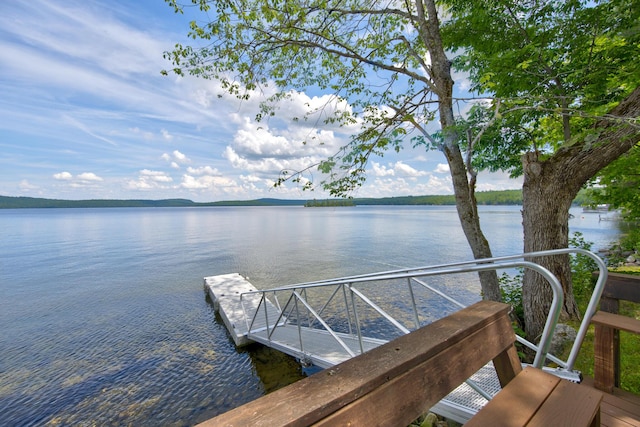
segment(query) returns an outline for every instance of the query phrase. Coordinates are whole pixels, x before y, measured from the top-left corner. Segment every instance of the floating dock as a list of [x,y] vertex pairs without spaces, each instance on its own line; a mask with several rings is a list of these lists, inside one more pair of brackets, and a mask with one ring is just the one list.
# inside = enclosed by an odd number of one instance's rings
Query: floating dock
[[[236,346],[243,347],[255,341],[293,356],[305,364],[311,364],[323,368],[328,368],[344,361],[360,353],[360,340],[348,334],[334,333],[345,344],[341,346],[334,336],[324,329],[310,328],[287,323],[280,310],[272,302],[266,301],[267,313],[263,315],[265,305],[260,306],[262,295],[249,281],[237,273],[205,277],[204,284],[214,304],[214,309],[218,312],[229,332]],[[365,352],[386,342],[386,340],[362,337],[362,345]],[[249,332],[249,322],[259,308],[260,312],[253,322]],[[278,320],[278,328],[272,328]]]
[[[214,309],[219,313],[233,340],[236,346],[241,347],[247,345],[255,341],[248,338],[248,329],[247,316],[253,316],[261,298],[259,293],[253,293],[258,291],[254,286],[238,273],[204,277],[204,283],[205,287],[214,304]],[[273,305],[269,304],[269,309],[274,320],[278,317],[280,312]],[[245,309],[249,309],[253,307],[253,313],[245,313]],[[244,296],[241,302],[241,294],[251,293]],[[265,325],[254,325],[254,327],[260,327]],[[244,300],[245,308],[241,305]]]

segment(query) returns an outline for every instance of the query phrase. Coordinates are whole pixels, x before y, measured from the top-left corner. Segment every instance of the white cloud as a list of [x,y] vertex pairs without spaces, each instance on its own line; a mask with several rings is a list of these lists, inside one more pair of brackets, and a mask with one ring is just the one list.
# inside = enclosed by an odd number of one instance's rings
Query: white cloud
[[194,190],[211,189],[220,189],[220,187],[227,188],[235,188],[237,185],[235,181],[229,178],[218,176],[207,175],[196,177],[186,174],[182,176],[182,181],[180,185],[182,188]]
[[282,170],[289,170],[300,171],[309,167],[319,162],[324,157],[316,156],[305,156],[289,158],[263,157],[254,156],[250,157],[240,155],[231,146],[227,146],[222,156],[227,159],[234,168],[247,172],[260,173],[276,177]]
[[96,188],[96,184],[103,181],[103,179],[94,173],[90,172],[85,172],[74,176],[69,172],[65,171],[58,173],[54,174],[53,177],[55,180],[62,181],[68,183],[68,186],[72,188]]
[[380,164],[376,162],[372,162],[372,168],[370,172],[376,177],[396,176],[399,177],[409,177],[414,178],[421,177],[429,175],[429,173],[425,171],[421,171],[414,168],[401,161],[393,163],[389,163],[388,167]]
[[171,135],[169,131],[165,129],[161,129],[161,133],[163,137],[165,140],[170,141],[173,139],[173,135]]
[[25,191],[29,191],[36,190],[40,187],[31,184],[28,180],[25,179],[20,181],[19,186],[20,190]]
[[137,180],[131,180],[127,181],[125,187],[132,190],[140,190],[163,189],[171,188],[168,184],[174,181],[172,178],[164,172],[145,169],[140,171]]
[[[347,142],[347,135],[352,129],[339,127],[334,124],[323,124],[325,117],[338,109],[348,110],[350,106],[345,102],[332,96],[310,97],[303,93],[291,91],[288,98],[279,104],[276,116],[260,122],[253,121],[247,114],[247,105],[243,104],[243,111],[232,114],[236,129],[232,142],[224,149],[223,155],[235,169],[277,177],[281,170],[292,170],[301,171],[336,153]],[[257,109],[260,97],[247,101],[250,110]],[[310,115],[304,120],[306,114]]]
[[413,178],[409,177],[377,177],[357,191],[357,197],[384,197],[416,195],[452,194],[452,189],[450,177],[442,178],[431,176],[425,181],[417,181]]
[[189,163],[191,160],[184,154],[177,150],[174,150],[171,154],[167,153],[163,153],[160,158],[170,163],[170,167],[175,169],[179,169],[181,164]]
[[76,178],[81,181],[103,181],[103,179],[95,174],[88,172],[78,174]]
[[203,167],[196,168],[192,167],[188,167],[187,169],[187,173],[194,175],[202,175],[221,176],[221,174],[218,170],[213,168],[209,166],[205,166]]
[[63,172],[57,173],[53,175],[53,178],[57,180],[62,180],[67,181],[72,179],[73,177],[71,173],[64,171],[66,172]]
[[387,167],[376,162],[372,162],[372,170],[373,176],[378,177],[391,176],[395,175],[395,172],[393,168],[387,168]]
[[186,155],[177,150],[175,150],[174,152],[173,150],[173,155],[176,160],[180,162],[188,162],[189,160]]
[[522,187],[523,178],[521,177],[516,179],[510,178],[508,173],[502,172],[487,172],[486,171],[478,173],[478,178],[477,191],[495,191],[515,189],[521,189]]
[[240,179],[244,181],[244,182],[255,183],[260,182],[264,182],[265,180],[255,175],[240,175]]
[[394,166],[394,170],[398,176],[415,177],[419,177],[423,176],[428,175],[428,172],[418,170],[406,164],[399,160]]
[[245,117],[243,122],[236,132],[231,146],[235,152],[248,160],[267,157],[292,159],[298,157],[319,156],[326,157],[336,151],[342,143],[331,130],[316,129],[309,127],[298,127],[278,129],[270,126],[266,123],[256,123]]
[[439,163],[436,167],[434,171],[436,173],[449,173],[450,169],[448,164]]
[[141,135],[144,140],[150,141],[154,139],[154,135],[152,132],[148,131],[144,131],[137,127],[135,127],[131,129],[132,132],[137,135]]
[[165,173],[161,171],[154,171],[145,169],[145,170],[140,171],[140,176],[143,177],[148,180],[158,182],[169,182],[173,181],[172,178]]

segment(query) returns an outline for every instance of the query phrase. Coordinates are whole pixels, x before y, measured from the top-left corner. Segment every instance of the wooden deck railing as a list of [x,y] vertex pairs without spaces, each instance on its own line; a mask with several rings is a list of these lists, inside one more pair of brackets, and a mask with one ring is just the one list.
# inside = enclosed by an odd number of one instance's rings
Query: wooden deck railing
[[640,320],[618,314],[621,300],[640,303],[640,276],[636,276],[610,272],[600,302],[600,310],[592,317],[592,322],[595,326],[595,334],[594,349],[595,355],[594,378],[594,386],[599,389],[611,393],[614,387],[620,387],[620,330],[640,334]]
[[[595,390],[579,386],[533,368],[523,371],[514,346],[515,336],[508,315],[511,307],[501,303],[482,301],[390,342],[207,421],[200,426],[305,426],[312,425],[335,426],[406,426],[444,397],[492,359],[503,390],[478,415],[477,425],[527,425],[531,423],[539,425],[599,425],[599,407],[602,394]],[[524,396],[523,390],[532,390]]]

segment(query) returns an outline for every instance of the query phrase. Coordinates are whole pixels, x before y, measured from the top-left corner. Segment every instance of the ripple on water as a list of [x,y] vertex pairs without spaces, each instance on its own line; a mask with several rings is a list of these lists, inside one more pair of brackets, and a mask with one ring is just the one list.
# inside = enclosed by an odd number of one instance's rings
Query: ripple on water
[[[217,323],[210,306],[198,292],[199,299],[188,305],[180,301],[163,316],[158,316],[152,304],[131,306],[114,316],[82,317],[77,313],[66,321],[63,333],[55,327],[46,333],[34,333],[31,340],[15,340],[3,356],[0,384],[0,425],[191,425],[261,396],[265,392],[302,377],[301,369],[291,358],[285,357],[284,373],[277,382],[262,367],[256,368],[255,364],[269,365],[260,347],[237,351],[222,324]],[[284,380],[289,376],[285,371],[294,371],[294,379]],[[268,377],[264,386],[259,375]]]

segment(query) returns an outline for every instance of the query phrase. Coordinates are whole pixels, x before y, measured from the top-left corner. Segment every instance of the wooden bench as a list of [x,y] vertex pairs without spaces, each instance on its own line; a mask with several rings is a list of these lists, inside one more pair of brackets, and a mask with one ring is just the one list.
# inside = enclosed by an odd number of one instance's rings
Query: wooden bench
[[[492,360],[503,389],[494,400],[476,415],[475,425],[539,425],[538,421],[553,420],[546,425],[597,425],[599,418],[599,406],[602,394],[555,377],[533,368],[522,369],[514,344],[515,338],[509,318],[510,307],[501,303],[482,301],[420,329],[337,365],[204,422],[201,426],[390,426],[407,426],[487,363]],[[482,420],[516,420],[506,424],[483,424]],[[525,406],[531,406],[526,416],[520,413]],[[569,417],[570,423],[556,423],[555,420],[565,420]],[[505,416],[512,413],[518,413],[512,418]]]
[[640,320],[618,314],[620,299],[640,303],[640,276],[635,276],[610,272],[600,301],[600,310],[594,314],[590,322],[595,325],[594,348],[595,357],[594,376],[594,386],[599,389],[612,394],[613,389],[620,386],[620,353],[619,346],[620,336],[619,331],[626,331],[640,335]]
[[495,427],[528,426],[600,426],[600,403],[603,395],[595,390],[572,383],[532,367],[527,367],[518,375],[464,426],[467,427],[479,427],[490,426]]

